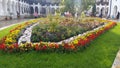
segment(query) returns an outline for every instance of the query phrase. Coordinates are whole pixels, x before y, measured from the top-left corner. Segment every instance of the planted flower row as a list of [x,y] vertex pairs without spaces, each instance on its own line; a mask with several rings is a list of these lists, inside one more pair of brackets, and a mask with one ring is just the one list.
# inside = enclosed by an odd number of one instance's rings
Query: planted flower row
[[[111,28],[117,24],[114,22],[110,22],[106,24],[105,25],[97,29],[86,33],[76,37],[75,39],[70,42],[66,43],[68,42],[62,42],[62,44],[47,42],[42,42],[42,41],[38,43],[27,43],[18,45],[16,42],[17,41],[11,41],[13,40],[9,41],[12,43],[8,45],[8,43],[5,43],[7,38],[3,38],[2,42],[3,41],[0,45],[0,50],[2,50],[8,52],[19,52],[35,50],[36,51],[75,51],[80,50],[80,49],[85,47],[92,41],[103,33],[110,29]],[[18,26],[21,28],[17,28],[11,31],[10,31],[13,36],[14,34],[12,34],[12,32],[16,34],[15,35],[17,35],[19,31],[17,30],[19,30],[23,27],[22,26]],[[14,39],[12,36],[9,36],[9,38],[13,38]],[[28,25],[27,22],[26,24]]]
[[7,47],[11,46],[11,45],[16,43],[17,44],[19,36],[21,35],[23,30],[27,28],[25,27],[27,27],[37,22],[39,20],[35,19],[37,20],[31,20],[24,23],[22,23],[17,26],[13,29],[9,31],[9,34],[8,34],[0,40],[0,47],[4,47],[1,45],[9,46]]

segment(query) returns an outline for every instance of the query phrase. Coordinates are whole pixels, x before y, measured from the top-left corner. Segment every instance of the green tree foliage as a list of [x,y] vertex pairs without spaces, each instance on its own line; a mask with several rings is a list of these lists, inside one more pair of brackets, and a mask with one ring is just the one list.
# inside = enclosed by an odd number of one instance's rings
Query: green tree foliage
[[95,4],[95,0],[82,0],[82,4],[83,10],[86,10],[89,6],[90,5],[94,5]]
[[74,6],[74,0],[64,0],[65,9],[64,7],[63,11],[65,12],[68,11],[73,14],[75,13]]

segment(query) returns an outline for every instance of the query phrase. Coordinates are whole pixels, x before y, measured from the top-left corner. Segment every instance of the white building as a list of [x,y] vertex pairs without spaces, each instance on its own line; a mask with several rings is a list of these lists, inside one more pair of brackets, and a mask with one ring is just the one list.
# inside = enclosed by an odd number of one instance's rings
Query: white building
[[[120,0],[110,0],[109,2],[110,2],[110,9],[109,9],[109,14],[111,18],[116,18],[119,12],[119,16],[120,16]],[[120,17],[119,18],[120,18]]]
[[29,0],[30,8],[31,12],[29,13],[34,14],[36,11],[38,14],[39,15],[45,15],[45,16],[49,14],[55,15],[56,14],[56,10],[58,10],[64,6],[60,6],[60,4],[61,0]]
[[106,17],[109,18],[107,17],[111,18],[115,18],[119,15],[117,14],[120,13],[120,3],[119,5],[120,1],[120,0],[96,0],[96,13],[97,11],[96,16],[100,16],[102,13],[102,17]]
[[50,13],[54,15],[56,14],[56,10],[58,10],[64,6],[61,6],[59,5],[61,0],[0,0],[0,10],[1,8],[0,13],[0,20],[3,19],[5,19],[16,18],[20,16],[21,17],[29,16],[34,14],[36,12],[39,14],[37,15],[42,15],[40,14],[46,15]]
[[20,14],[21,16],[28,15],[29,15],[29,12],[30,8],[29,10],[30,5],[25,1],[21,0],[0,0],[0,10],[1,8],[0,13],[0,19],[6,18],[9,19],[10,17],[15,18],[17,18],[17,15]]
[[109,0],[96,0],[96,15],[99,16],[101,15],[102,12],[102,17],[107,17],[108,16],[109,4]]

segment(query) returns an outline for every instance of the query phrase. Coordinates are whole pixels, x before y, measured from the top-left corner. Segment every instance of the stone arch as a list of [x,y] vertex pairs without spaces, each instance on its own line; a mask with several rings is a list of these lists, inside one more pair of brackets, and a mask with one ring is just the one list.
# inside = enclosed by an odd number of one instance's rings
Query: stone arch
[[42,14],[46,14],[46,8],[43,8],[42,6],[40,13]]
[[36,5],[35,10],[35,12],[39,13],[38,12],[38,7]]
[[96,14],[99,14],[100,10],[100,8],[98,6],[96,9]]
[[103,7],[101,10],[102,15],[103,14],[104,14],[105,9]]
[[33,14],[34,12],[34,8],[32,7],[30,7],[30,14]]
[[54,14],[55,14],[55,8],[51,8],[51,13]]
[[26,13],[26,5],[24,5],[24,13]]
[[109,8],[107,7],[105,11],[106,16],[107,16]]
[[28,14],[29,12],[29,6],[27,4],[27,9],[26,10]]
[[103,8],[105,7],[101,8],[101,11],[102,17],[105,17],[105,8]]

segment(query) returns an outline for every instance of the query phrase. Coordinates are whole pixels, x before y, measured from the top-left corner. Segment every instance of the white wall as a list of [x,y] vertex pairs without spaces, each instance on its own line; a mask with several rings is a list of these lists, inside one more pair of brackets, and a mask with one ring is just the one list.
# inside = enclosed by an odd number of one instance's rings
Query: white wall
[[[7,17],[5,16],[9,17],[12,16],[12,18],[17,18],[17,11],[19,11],[18,2],[18,0],[0,0],[0,18],[3,17]],[[25,16],[23,15],[28,15],[30,14],[24,11],[25,8],[28,10],[29,10],[29,4],[28,4],[23,1],[24,2],[20,1],[20,5],[21,3],[20,7],[24,9],[19,9],[22,11],[23,11],[23,12],[24,13],[20,12],[20,15]]]
[[38,3],[39,4],[36,4],[32,3],[34,4],[30,6],[33,7],[34,11],[35,14],[35,7],[38,7],[38,13],[40,16],[40,12],[42,8],[45,8],[46,10],[46,15],[50,13],[51,12],[50,9],[53,8],[56,10],[58,9],[56,8],[62,8],[62,6],[58,6],[54,5],[53,7],[53,5],[47,6],[48,5],[42,6]]
[[[46,10],[46,14],[47,14],[51,11],[48,9],[53,8],[56,10],[58,8],[62,8],[62,6],[58,6],[54,5],[55,6],[49,5],[51,6],[44,5],[46,6],[41,6],[39,3],[37,4],[30,5],[25,2],[21,0],[20,1],[20,2],[17,0],[0,0],[0,18],[3,17],[7,17],[5,16],[9,17],[12,16],[12,18],[17,18],[17,12],[19,12],[21,17],[23,17],[27,15],[30,15],[29,12],[25,12],[28,11],[30,11],[30,7],[31,5],[34,9],[35,12],[35,8],[37,5],[38,9],[38,14],[40,15],[41,8],[44,7]],[[19,11],[20,8],[20,13]],[[26,10],[27,11],[25,11],[25,10]]]
[[109,10],[109,5],[105,5],[107,4],[103,5],[99,4],[100,5],[96,5],[96,9],[99,8],[99,14],[97,14],[98,17],[101,13],[101,9],[104,8],[105,9],[103,12],[102,11],[103,15],[107,17],[109,12],[110,11],[108,11],[107,15],[105,12],[107,7],[108,9]]
[[[106,15],[111,17],[109,18],[115,18],[118,12],[120,12],[120,0],[109,0],[109,5],[106,7],[109,7],[108,15]],[[101,10],[102,7],[105,7],[105,5],[102,6],[101,3],[100,5],[96,5],[96,9],[98,6]],[[117,6],[117,12],[115,14],[115,6]],[[100,9],[99,12],[101,12]]]

